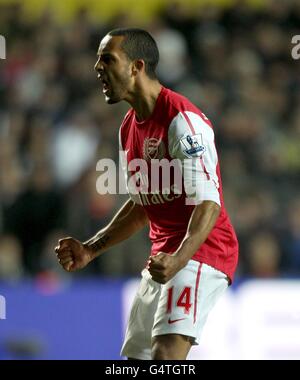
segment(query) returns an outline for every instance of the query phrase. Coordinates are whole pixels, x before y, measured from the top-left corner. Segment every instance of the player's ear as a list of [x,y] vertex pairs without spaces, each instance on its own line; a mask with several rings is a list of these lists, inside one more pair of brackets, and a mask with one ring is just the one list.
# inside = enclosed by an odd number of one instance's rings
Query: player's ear
[[140,60],[135,60],[133,63],[132,69],[132,73],[135,77],[137,75],[144,70],[145,65],[144,61],[139,59]]

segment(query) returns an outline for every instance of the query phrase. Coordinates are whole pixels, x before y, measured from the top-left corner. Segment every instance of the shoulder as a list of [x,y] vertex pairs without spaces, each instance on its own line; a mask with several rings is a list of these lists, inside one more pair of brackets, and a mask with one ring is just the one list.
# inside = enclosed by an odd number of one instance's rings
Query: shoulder
[[169,126],[168,134],[169,142],[175,141],[179,138],[187,137],[188,139],[199,136],[205,137],[205,139],[210,141],[214,141],[214,133],[210,121],[202,113],[184,110],[179,112],[172,120]]
[[170,126],[177,124],[191,124],[202,125],[200,124],[206,125],[212,128],[212,125],[210,121],[202,111],[202,110],[192,103],[189,99],[182,95],[169,89],[167,89],[165,100],[169,105],[171,109],[170,116],[172,116],[170,122]]

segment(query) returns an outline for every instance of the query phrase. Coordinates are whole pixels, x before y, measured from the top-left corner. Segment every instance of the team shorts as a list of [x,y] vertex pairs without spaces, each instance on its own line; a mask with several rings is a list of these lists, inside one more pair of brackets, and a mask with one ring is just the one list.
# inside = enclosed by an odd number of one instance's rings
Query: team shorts
[[169,281],[163,285],[153,281],[148,270],[144,269],[142,273],[142,278],[133,303],[128,323],[123,346],[121,351],[121,355],[127,357],[144,360],[151,360],[151,339],[155,336],[169,334],[178,334],[188,336],[193,338],[193,344],[198,345],[201,334],[209,313],[219,298],[228,287],[228,279],[227,275],[205,264],[192,260],[190,260],[186,266],[181,270]]

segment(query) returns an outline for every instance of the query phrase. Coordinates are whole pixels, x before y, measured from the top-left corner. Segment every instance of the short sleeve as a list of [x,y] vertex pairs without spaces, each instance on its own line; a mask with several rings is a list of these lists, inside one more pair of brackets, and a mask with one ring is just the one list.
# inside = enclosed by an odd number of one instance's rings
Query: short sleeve
[[188,204],[198,204],[205,200],[209,200],[221,205],[219,191],[219,182],[216,170],[217,169],[218,159],[214,141],[214,133],[212,127],[201,116],[193,112],[184,111],[178,113],[169,126],[168,137],[168,142],[169,152],[172,159],[177,159],[181,160],[185,191],[188,198]]

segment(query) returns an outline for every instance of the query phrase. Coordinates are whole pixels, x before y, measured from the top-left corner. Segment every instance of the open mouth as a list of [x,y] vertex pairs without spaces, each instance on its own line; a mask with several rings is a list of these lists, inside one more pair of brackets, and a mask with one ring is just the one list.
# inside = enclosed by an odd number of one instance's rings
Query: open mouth
[[109,84],[106,80],[102,80],[103,90],[104,94],[105,93],[109,90]]

